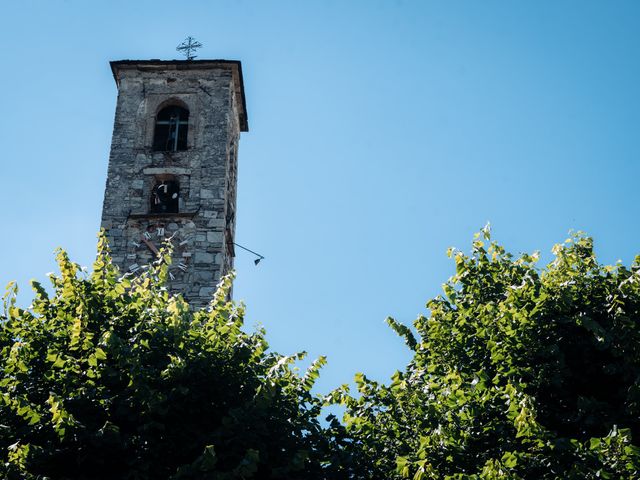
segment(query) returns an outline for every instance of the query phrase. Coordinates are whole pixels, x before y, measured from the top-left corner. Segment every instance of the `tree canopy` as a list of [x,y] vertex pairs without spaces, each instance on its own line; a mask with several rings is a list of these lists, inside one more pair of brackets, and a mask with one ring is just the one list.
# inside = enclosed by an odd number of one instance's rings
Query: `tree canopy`
[[358,396],[350,396],[346,387],[334,392],[333,399],[346,405],[345,421],[355,447],[363,456],[368,478],[459,479],[635,479],[640,477],[640,293],[640,257],[629,267],[600,265],[596,260],[591,239],[579,233],[553,249],[555,259],[544,269],[537,268],[538,254],[514,257],[490,239],[488,227],[475,237],[470,255],[451,249],[457,273],[443,286],[445,294],[428,302],[429,316],[421,316],[414,322],[417,338],[412,330],[390,318],[388,322],[414,352],[414,357],[403,372],[397,372],[389,385],[380,384],[359,373],[356,377]]
[[242,331],[244,309],[227,300],[231,279],[224,279],[209,308],[193,312],[179,296],[171,297],[163,285],[167,272],[168,255],[140,277],[122,276],[111,263],[105,241],[101,236],[97,259],[90,274],[85,273],[60,250],[57,255],[60,275],[50,275],[54,293],[50,294],[34,281],[35,299],[29,310],[16,307],[16,286],[10,286],[4,299],[5,310],[0,319],[0,477],[8,479],[141,479],[329,478],[337,475],[330,457],[332,437],[317,421],[322,402],[309,392],[325,359],[320,357],[300,376],[291,366],[305,354],[286,356],[268,352],[263,330],[249,334]]
[[[538,254],[512,255],[492,240],[487,227],[475,237],[470,255],[451,248],[456,273],[443,285],[444,293],[427,303],[428,311],[410,328],[391,318],[386,320],[413,352],[413,359],[386,384],[357,373],[355,394],[345,385],[322,397],[311,392],[325,358],[319,358],[301,375],[294,367],[303,354],[285,356],[269,351],[263,330],[246,333],[243,329],[244,308],[227,300],[231,279],[224,280],[208,308],[194,311],[178,296],[170,296],[165,287],[169,252],[141,276],[121,275],[111,263],[104,238],[100,237],[97,260],[88,274],[58,251],[59,275],[51,275],[52,294],[34,281],[35,299],[27,310],[16,306],[16,286],[8,287],[0,320],[0,476],[9,480],[154,479],[353,479],[473,480],[638,479],[640,470],[640,256],[629,267],[600,265],[595,257],[592,239],[579,233],[553,248],[554,260],[545,267],[538,266]],[[342,424],[331,416],[324,422],[318,420],[323,406],[341,404],[345,412]]]

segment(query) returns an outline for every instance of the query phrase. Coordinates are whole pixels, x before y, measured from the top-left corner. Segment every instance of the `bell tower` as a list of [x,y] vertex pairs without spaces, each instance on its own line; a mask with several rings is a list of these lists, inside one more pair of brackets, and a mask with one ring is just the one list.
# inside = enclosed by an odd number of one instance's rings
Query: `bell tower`
[[199,308],[209,302],[219,279],[233,267],[236,208],[237,158],[240,133],[248,131],[241,65],[239,61],[217,60],[124,60],[110,62],[118,93],[101,224],[106,231],[114,262],[124,274],[137,275],[156,259],[163,242],[170,240],[174,247],[173,257],[169,272],[169,286],[172,292],[181,293],[190,304]]

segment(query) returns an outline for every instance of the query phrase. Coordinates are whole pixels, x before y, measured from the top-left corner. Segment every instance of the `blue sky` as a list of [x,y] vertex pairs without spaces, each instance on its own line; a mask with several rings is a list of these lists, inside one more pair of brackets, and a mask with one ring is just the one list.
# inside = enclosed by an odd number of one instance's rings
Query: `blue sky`
[[467,250],[474,232],[490,220],[495,238],[513,252],[540,250],[547,261],[552,245],[565,239],[570,228],[584,230],[593,236],[602,262],[631,261],[638,252],[640,191],[640,54],[640,3],[633,1],[336,1],[101,1],[55,0],[10,2],[3,6],[0,89],[6,113],[0,116],[2,183],[1,191],[0,282],[17,281],[25,292],[30,278],[45,280],[45,273],[54,269],[53,248],[63,245],[77,263],[91,265],[101,210],[116,95],[108,60],[178,57],[174,47],[190,34],[204,44],[198,58],[238,59],[243,63],[250,132],[241,135],[237,241],[267,257],[257,268],[251,256],[238,251],[235,298],[247,302],[247,323],[265,325],[272,348],[285,354],[300,350],[330,358],[319,385],[322,390],[350,381],[357,370],[383,381],[410,358],[401,340],[383,323],[386,315],[411,323],[454,270],[444,251],[451,245]]

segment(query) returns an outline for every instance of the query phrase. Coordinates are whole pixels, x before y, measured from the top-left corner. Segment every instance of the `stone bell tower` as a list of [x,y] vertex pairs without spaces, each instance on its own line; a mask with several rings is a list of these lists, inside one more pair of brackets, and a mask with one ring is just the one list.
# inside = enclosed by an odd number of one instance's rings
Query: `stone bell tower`
[[239,135],[248,130],[241,65],[239,61],[217,60],[125,60],[111,62],[111,67],[118,89],[118,95],[102,216],[102,227],[106,230],[114,262],[125,273],[136,275],[145,270],[157,257],[158,249],[169,239],[174,246],[173,260],[169,270],[170,288],[174,293],[181,293],[193,306],[203,306],[209,302],[219,279],[233,267],[236,206],[237,162]]

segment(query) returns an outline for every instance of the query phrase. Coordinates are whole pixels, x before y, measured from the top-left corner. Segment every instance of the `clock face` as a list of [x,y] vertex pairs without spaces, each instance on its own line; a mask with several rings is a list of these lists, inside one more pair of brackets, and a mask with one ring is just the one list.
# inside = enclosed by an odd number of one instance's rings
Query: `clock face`
[[173,248],[172,261],[169,267],[169,280],[174,281],[180,281],[189,270],[193,261],[192,254],[196,228],[194,223],[190,220],[179,219],[181,220],[158,220],[140,221],[129,226],[129,239],[127,250],[128,271],[133,274],[138,274],[147,269],[151,263],[157,260],[160,249],[164,247],[167,242],[171,242]]

